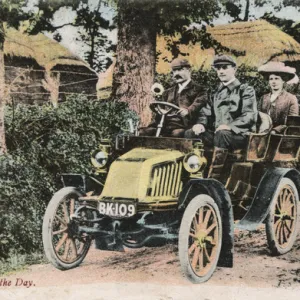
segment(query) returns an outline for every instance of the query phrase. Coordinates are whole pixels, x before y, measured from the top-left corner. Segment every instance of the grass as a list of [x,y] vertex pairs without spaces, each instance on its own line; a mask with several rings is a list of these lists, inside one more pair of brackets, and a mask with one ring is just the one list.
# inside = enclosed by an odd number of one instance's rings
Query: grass
[[31,254],[26,254],[22,255],[18,254],[11,255],[7,260],[1,260],[0,263],[0,276],[7,275],[14,272],[26,269],[29,265],[39,264],[42,263],[46,263],[46,260],[43,254],[39,253],[33,253]]

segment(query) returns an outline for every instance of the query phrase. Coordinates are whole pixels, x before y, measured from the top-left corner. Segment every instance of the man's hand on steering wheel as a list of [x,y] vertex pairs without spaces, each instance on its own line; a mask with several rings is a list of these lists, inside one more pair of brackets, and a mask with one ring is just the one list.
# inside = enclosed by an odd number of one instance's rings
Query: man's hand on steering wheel
[[182,117],[183,117],[187,116],[189,112],[188,109],[184,108],[180,108],[178,112],[178,114]]
[[[186,115],[186,109],[183,109],[174,104],[168,102],[156,101],[158,102],[154,102],[150,103],[150,109],[162,117],[157,127],[156,137],[160,136],[161,129],[163,128],[165,119],[167,117],[179,116]],[[183,119],[183,122],[185,122],[185,119]]]
[[178,115],[182,115],[178,112],[180,112],[181,108],[174,104],[167,102],[158,101],[150,103],[150,109],[156,113],[160,115],[162,115],[170,117]]

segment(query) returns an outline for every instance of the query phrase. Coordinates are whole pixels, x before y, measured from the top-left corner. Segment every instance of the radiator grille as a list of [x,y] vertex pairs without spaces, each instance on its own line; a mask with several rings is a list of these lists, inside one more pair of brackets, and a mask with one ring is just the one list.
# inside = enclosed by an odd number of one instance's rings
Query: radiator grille
[[150,184],[150,188],[148,196],[155,197],[167,197],[165,196],[177,197],[182,187],[181,179],[182,165],[182,161],[178,162],[172,162],[157,166],[154,167],[152,171],[152,180]]

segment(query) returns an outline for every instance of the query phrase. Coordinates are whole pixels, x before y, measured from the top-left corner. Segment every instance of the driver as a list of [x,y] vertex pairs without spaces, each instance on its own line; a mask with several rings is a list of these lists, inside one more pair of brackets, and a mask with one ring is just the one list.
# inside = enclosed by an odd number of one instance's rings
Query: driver
[[[197,122],[199,110],[207,104],[207,95],[205,90],[194,82],[191,78],[191,67],[189,63],[186,59],[176,58],[171,62],[172,76],[176,84],[163,92],[162,101],[171,103],[176,105],[180,108],[176,116],[167,116],[161,132],[163,136],[180,137],[184,137],[185,131],[193,127]],[[153,136],[156,134],[157,126],[160,120],[160,116],[156,116],[155,121],[147,127],[140,129],[140,135]]]

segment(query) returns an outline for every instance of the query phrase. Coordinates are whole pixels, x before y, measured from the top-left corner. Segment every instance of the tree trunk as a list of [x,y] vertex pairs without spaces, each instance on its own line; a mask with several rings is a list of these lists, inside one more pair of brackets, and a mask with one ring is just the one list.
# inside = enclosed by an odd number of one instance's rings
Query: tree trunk
[[246,3],[245,13],[244,17],[244,21],[248,21],[249,20],[249,16],[250,4],[250,0],[247,0]]
[[0,155],[1,155],[7,152],[5,137],[4,116],[4,111],[6,99],[5,98],[5,78],[4,57],[4,48],[5,34],[4,29],[3,22],[0,22]]
[[129,107],[137,112],[141,119],[141,125],[146,126],[151,120],[151,112],[148,104],[154,100],[151,94],[151,87],[154,82],[156,50],[156,35],[157,31],[156,12],[154,8],[152,11],[148,8],[144,12],[143,7],[143,1],[133,0],[118,0],[118,41],[116,53],[116,63],[113,75],[113,84],[112,95],[115,99],[129,103]]

